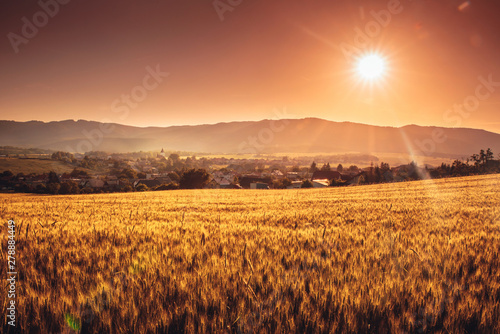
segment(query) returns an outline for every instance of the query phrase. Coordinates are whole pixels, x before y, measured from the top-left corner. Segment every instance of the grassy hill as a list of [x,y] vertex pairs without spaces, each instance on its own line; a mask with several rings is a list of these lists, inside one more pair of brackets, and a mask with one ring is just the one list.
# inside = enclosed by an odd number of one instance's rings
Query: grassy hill
[[[16,301],[19,329],[25,332],[57,333],[72,330],[88,333],[129,332],[184,332],[251,333],[256,332],[337,333],[496,333],[500,332],[500,259],[497,252],[500,247],[500,175],[470,177],[340,188],[285,190],[205,190],[45,197],[17,194],[0,194],[2,221],[12,218],[17,222],[16,264],[22,284]],[[7,295],[7,285],[2,284],[0,294]],[[0,270],[7,272],[6,261],[1,261]],[[4,334],[10,327],[3,321]]]
[[39,174],[51,171],[55,171],[57,173],[71,172],[74,167],[66,164],[60,161],[56,161],[47,159],[34,159],[12,158],[0,158],[0,172],[4,171],[9,170],[15,174],[19,173],[23,173],[27,174],[31,173],[35,173]]

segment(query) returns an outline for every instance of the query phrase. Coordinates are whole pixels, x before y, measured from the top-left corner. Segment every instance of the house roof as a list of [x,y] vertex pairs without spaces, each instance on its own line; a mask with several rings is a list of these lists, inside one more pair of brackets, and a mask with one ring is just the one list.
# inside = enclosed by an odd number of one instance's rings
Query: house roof
[[162,183],[171,183],[172,181],[170,177],[166,176],[157,176],[159,177],[155,177],[154,180],[157,180]]
[[313,180],[313,183],[319,184],[327,187],[328,185],[329,187],[329,180],[327,179],[315,179],[317,180]]
[[341,179],[344,181],[348,181],[352,180],[355,176],[347,174],[341,174]]
[[335,171],[315,171],[312,176],[311,178],[312,180],[323,179],[333,180],[334,179],[339,179],[341,178],[341,174],[339,172]]

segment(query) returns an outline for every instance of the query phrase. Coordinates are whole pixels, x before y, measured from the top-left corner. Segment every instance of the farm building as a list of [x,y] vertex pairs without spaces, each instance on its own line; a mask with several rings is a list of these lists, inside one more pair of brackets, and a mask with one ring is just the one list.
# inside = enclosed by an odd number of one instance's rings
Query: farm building
[[318,180],[326,180],[324,179],[331,181],[335,179],[336,180],[338,180],[342,178],[342,176],[339,172],[335,171],[315,171],[312,176],[311,179],[311,181]]
[[330,181],[327,179],[318,179],[316,180],[312,180],[313,186],[315,188],[321,188],[328,187],[330,185]]
[[288,189],[297,189],[301,188],[302,184],[302,181],[292,181],[292,184],[291,185],[286,188]]
[[256,182],[254,182],[250,184],[250,189],[269,189],[269,185],[266,183]]

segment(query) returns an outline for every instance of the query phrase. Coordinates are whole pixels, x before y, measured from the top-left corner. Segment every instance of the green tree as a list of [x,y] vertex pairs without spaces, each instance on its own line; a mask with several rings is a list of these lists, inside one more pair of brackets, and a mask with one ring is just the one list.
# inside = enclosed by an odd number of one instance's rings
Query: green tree
[[32,186],[27,184],[24,182],[20,182],[14,186],[14,191],[17,192],[24,193],[28,193],[33,192],[33,188]]
[[46,185],[42,183],[43,184],[37,184],[37,185],[35,189],[36,193],[42,194],[46,194],[48,192],[47,189]]
[[134,189],[131,185],[128,185],[124,186],[122,190],[125,192],[133,192],[134,190]]
[[382,174],[386,173],[386,172],[390,171],[390,165],[387,163],[381,162],[380,166],[380,170]]
[[186,158],[184,163],[186,168],[193,168],[194,166],[194,165],[193,161],[191,157],[188,157]]
[[74,178],[86,178],[90,177],[90,176],[87,171],[76,168],[74,168],[70,174],[71,177]]
[[204,187],[208,183],[210,176],[205,169],[190,169],[182,174],[179,185],[181,189],[200,189]]
[[273,188],[276,189],[287,189],[287,187],[292,185],[292,182],[288,178],[284,178],[280,180],[275,180],[273,183]]
[[494,155],[491,149],[492,148],[488,148],[486,152],[485,159],[487,161],[492,161],[494,159]]
[[381,170],[377,164],[374,169],[374,182],[378,183],[381,182]]
[[463,162],[457,159],[452,163],[451,170],[452,175],[457,176],[463,176],[468,174],[467,171],[467,165],[463,163]]
[[342,164],[339,164],[337,167],[337,171],[340,173],[344,172],[343,171],[343,167]]
[[329,163],[327,163],[323,165],[321,169],[321,171],[331,171],[331,168]]
[[479,157],[480,155],[480,160],[483,166],[485,165],[486,161],[486,154],[484,150],[482,148],[480,151]]
[[173,183],[165,184],[161,185],[156,187],[154,190],[174,190],[179,189],[179,185],[175,183],[171,182]]
[[134,170],[130,168],[126,168],[125,170],[124,168],[118,177],[121,178],[129,179],[133,179],[137,178],[137,172]]
[[2,172],[0,176],[6,178],[11,178],[15,175],[9,170],[4,171],[3,174]]
[[339,179],[332,179],[331,183],[330,181],[330,185],[331,187],[348,186],[347,181],[346,181]]
[[48,183],[46,187],[48,193],[56,195],[59,194],[60,187],[61,187],[60,183]]
[[172,163],[176,163],[180,161],[180,157],[179,154],[173,153],[169,155],[168,160],[172,161]]
[[48,182],[46,183],[60,183],[60,181],[58,176],[54,171],[50,171],[52,172],[49,172],[48,178]]
[[51,157],[52,160],[57,160],[67,162],[71,162],[75,160],[73,154],[66,152],[59,151],[52,154]]
[[476,154],[473,154],[471,157],[472,161],[474,161],[474,165],[477,169],[479,167],[481,162],[481,158],[480,155]]
[[304,180],[301,185],[301,188],[313,188],[313,183],[309,180]]
[[85,156],[80,162],[80,167],[84,168],[91,169],[95,168],[97,165],[97,161],[98,160],[89,158],[89,156]]
[[180,180],[180,176],[175,172],[170,172],[169,174],[168,172],[168,177],[173,181],[178,183]]
[[146,185],[141,183],[142,184],[137,185],[136,187],[136,191],[145,192],[143,191],[148,191],[149,189]]
[[318,169],[316,163],[313,161],[310,167],[309,172],[312,173],[316,172]]
[[61,183],[61,185],[59,190],[59,194],[78,194],[80,191],[78,184],[74,181],[68,181]]

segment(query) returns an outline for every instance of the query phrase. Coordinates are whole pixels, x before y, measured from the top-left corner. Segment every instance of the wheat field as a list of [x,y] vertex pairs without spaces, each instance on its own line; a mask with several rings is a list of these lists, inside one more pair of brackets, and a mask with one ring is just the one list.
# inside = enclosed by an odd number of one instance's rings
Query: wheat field
[[[1,216],[5,232],[9,218],[16,222],[16,263],[19,276],[16,299],[18,316],[16,330],[25,333],[487,333],[500,333],[500,175],[470,177],[339,188],[284,190],[204,190],[61,196],[40,196],[20,194],[0,194]],[[7,259],[7,236],[2,233],[2,258]],[[3,333],[15,332],[4,317]],[[0,270],[7,272],[7,260],[2,260]],[[0,287],[2,297],[7,295],[6,284]]]

